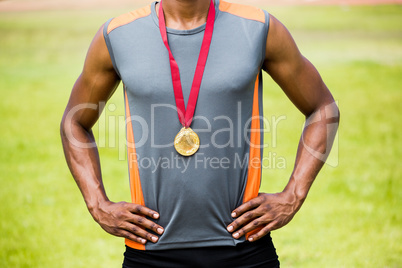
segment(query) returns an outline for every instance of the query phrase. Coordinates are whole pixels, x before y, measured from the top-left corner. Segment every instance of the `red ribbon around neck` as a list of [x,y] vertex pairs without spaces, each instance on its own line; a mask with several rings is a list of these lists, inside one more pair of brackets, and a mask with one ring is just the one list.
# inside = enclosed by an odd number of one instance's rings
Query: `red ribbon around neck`
[[161,0],[159,7],[159,28],[164,43],[169,53],[169,57],[173,87],[177,109],[179,120],[184,127],[189,127],[192,121],[197,101],[203,75],[208,55],[214,27],[215,17],[215,9],[213,1],[211,0],[207,18],[206,26],[198,60],[187,105],[187,110],[185,107],[179,69],[178,65],[174,58],[168,43],[165,19]]

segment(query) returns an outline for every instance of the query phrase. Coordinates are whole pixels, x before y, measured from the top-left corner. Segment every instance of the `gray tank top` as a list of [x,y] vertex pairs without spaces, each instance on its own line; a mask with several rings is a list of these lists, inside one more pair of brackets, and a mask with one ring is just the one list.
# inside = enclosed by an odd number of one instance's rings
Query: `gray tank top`
[[[262,131],[262,83],[261,70],[265,55],[265,49],[269,23],[269,13],[257,8],[215,0],[216,17],[213,36],[191,128],[199,135],[201,146],[194,156],[187,157],[181,156],[174,150],[173,141],[182,126],[178,120],[172,83],[168,52],[163,43],[159,30],[155,2],[148,6],[109,20],[104,26],[104,36],[115,69],[124,84],[126,115],[128,162],[132,202],[144,205],[160,213],[160,218],[156,222],[166,229],[156,244],[149,242],[144,246],[126,239],[126,244],[133,248],[145,250],[237,245],[246,238],[234,239],[225,227],[234,220],[230,214],[236,207],[258,195],[260,183],[263,136]],[[205,28],[204,25],[190,30],[167,29],[170,48],[179,66],[184,98],[187,103]]]

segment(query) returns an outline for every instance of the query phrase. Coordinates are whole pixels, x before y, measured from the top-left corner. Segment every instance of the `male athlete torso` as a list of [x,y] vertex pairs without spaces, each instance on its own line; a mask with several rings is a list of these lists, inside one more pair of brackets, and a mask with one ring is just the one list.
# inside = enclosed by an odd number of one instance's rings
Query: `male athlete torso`
[[[340,114],[331,94],[312,64],[302,56],[288,31],[277,19],[260,9],[216,0],[163,0],[162,4],[156,3],[110,20],[98,31],[89,49],[82,73],[75,84],[61,124],[62,143],[68,165],[91,214],[104,230],[113,235],[126,238],[125,267],[278,267],[279,263],[269,233],[287,224],[301,207],[313,182],[325,160],[320,151],[328,155],[335,133],[327,131],[327,119],[337,122]],[[276,194],[259,193],[263,141],[262,92],[262,70],[268,72],[295,105],[312,124],[306,124],[299,143],[294,169],[284,190]],[[132,202],[113,202],[108,199],[103,186],[98,150],[91,129],[98,119],[104,102],[113,94],[121,80],[123,84],[126,113],[128,164]],[[191,128],[199,135],[200,146],[192,156],[183,156],[172,143],[183,124],[177,102],[191,100],[190,87],[200,65],[204,70]],[[212,28],[213,32],[205,65],[197,59],[206,36]],[[178,75],[183,97],[181,101],[176,95]],[[211,9],[214,13],[214,27],[208,27]],[[161,26],[166,23],[167,35],[165,39]],[[179,72],[173,72],[177,64]]]
[[[181,126],[177,116],[168,52],[164,46],[159,30],[155,2],[149,6],[123,15],[107,22],[104,28],[104,36],[115,68],[124,83],[128,137],[134,137],[133,141],[129,140],[128,156],[132,201],[158,211],[161,215],[157,222],[166,229],[156,244],[137,245],[129,240],[126,244],[136,248],[151,250],[216,246],[234,246],[246,238],[234,239],[225,227],[234,220],[230,214],[236,207],[258,195],[261,173],[260,163],[262,154],[263,135],[259,132],[262,125],[262,85],[261,70],[265,55],[265,48],[269,22],[268,13],[256,8],[231,4],[221,1],[215,1],[215,26],[191,128],[199,135],[201,147],[192,157],[181,156],[174,148],[172,143]],[[179,67],[184,99],[187,104],[205,29],[204,25],[191,30],[181,30],[167,29],[169,44]]]

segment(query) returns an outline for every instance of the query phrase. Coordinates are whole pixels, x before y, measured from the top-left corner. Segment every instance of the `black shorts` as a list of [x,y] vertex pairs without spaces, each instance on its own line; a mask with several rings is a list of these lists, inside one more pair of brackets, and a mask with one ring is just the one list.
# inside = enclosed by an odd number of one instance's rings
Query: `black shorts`
[[133,249],[126,246],[126,251],[124,254],[123,268],[205,268],[275,268],[279,267],[279,261],[271,237],[268,235],[257,241],[240,243],[236,246],[219,246],[200,248],[194,248],[146,251]]

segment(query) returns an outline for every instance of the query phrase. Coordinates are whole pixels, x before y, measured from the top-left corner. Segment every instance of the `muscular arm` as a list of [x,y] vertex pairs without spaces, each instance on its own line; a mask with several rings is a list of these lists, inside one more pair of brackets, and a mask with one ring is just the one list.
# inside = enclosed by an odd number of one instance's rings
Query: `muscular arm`
[[67,163],[74,178],[83,196],[87,206],[92,216],[101,226],[105,230],[113,235],[125,237],[143,244],[148,240],[156,242],[158,237],[149,233],[144,229],[150,229],[159,234],[163,232],[163,228],[147,219],[146,215],[155,219],[159,217],[158,213],[143,206],[124,202],[114,203],[108,199],[103,185],[98,151],[91,129],[98,119],[102,108],[99,104],[104,103],[112,96],[120,81],[113,67],[103,35],[103,25],[95,36],[88,51],[83,70],[72,90],[70,98],[64,113],[60,128],[63,147]]
[[328,124],[337,124],[339,120],[339,111],[330,92],[322,80],[317,70],[307,59],[302,56],[289,32],[277,19],[271,16],[266,48],[266,56],[263,68],[277,83],[294,104],[306,117],[306,123],[298,147],[294,168],[289,181],[283,192],[275,194],[268,194],[262,193],[257,197],[245,203],[233,211],[232,216],[238,218],[228,226],[228,231],[233,233],[234,238],[238,238],[251,231],[258,229],[259,231],[249,237],[250,241],[258,240],[272,230],[280,228],[289,222],[302,205],[315,178],[322,167],[331,148],[336,132],[336,128],[327,128]]

